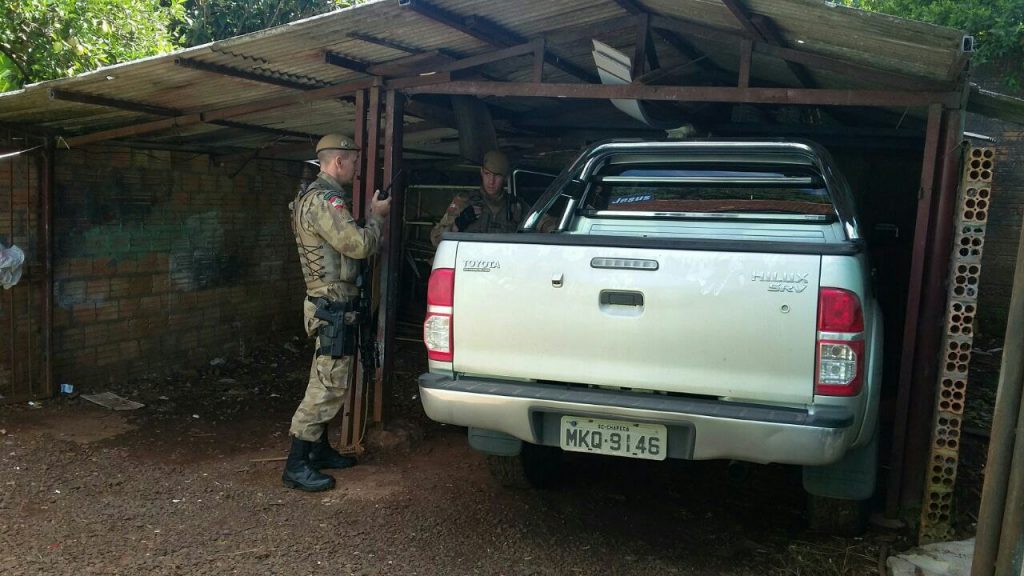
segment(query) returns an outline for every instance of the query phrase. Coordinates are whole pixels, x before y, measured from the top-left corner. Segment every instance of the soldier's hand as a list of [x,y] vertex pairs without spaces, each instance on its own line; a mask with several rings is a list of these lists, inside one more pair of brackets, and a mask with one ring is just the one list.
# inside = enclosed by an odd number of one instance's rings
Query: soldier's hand
[[379,200],[380,191],[379,189],[375,192],[371,201],[370,210],[371,214],[378,216],[382,218],[386,218],[390,210],[391,196],[384,200]]

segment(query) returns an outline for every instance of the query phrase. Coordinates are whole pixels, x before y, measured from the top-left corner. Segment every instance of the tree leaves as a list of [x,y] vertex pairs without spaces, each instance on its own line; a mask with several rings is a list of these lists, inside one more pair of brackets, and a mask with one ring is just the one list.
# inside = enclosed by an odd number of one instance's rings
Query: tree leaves
[[181,46],[192,46],[262,30],[364,2],[366,0],[187,0],[184,17],[175,25],[175,36]]
[[0,8],[0,90],[9,90],[31,83],[80,73],[101,67],[168,51],[174,49],[170,28],[172,20],[183,13],[183,0],[15,0],[16,9],[10,6]]
[[1024,0],[840,0],[844,5],[963,30],[975,37],[978,47],[971,61],[977,66],[987,65],[998,71],[1006,85],[1015,88],[1019,87],[1024,75]]

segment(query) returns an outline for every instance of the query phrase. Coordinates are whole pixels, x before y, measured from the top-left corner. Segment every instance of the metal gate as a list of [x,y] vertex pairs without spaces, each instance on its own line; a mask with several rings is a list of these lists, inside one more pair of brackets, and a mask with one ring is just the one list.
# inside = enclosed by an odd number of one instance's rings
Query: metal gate
[[0,290],[0,403],[18,402],[50,396],[52,392],[48,376],[48,315],[46,311],[49,284],[46,263],[47,248],[46,233],[49,214],[43,193],[46,175],[44,157],[40,154],[24,154],[5,158],[0,155],[0,242],[6,246],[15,245],[22,249],[25,255],[21,279],[14,287]]

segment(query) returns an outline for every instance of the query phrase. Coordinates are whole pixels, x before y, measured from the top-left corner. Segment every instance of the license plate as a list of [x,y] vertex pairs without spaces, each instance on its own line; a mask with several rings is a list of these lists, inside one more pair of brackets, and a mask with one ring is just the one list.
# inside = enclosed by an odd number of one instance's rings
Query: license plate
[[657,460],[664,460],[667,455],[667,428],[663,425],[570,416],[561,416],[561,426],[560,447],[565,450]]

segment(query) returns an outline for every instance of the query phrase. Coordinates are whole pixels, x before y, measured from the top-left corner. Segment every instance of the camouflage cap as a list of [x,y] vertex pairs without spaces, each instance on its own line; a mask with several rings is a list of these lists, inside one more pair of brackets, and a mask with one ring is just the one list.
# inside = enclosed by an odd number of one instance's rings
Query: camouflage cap
[[344,135],[335,133],[324,135],[317,143],[316,150],[318,154],[322,151],[327,150],[360,150],[360,147],[350,138]]
[[482,167],[492,173],[503,176],[508,175],[510,166],[507,156],[499,150],[491,150],[485,154]]

